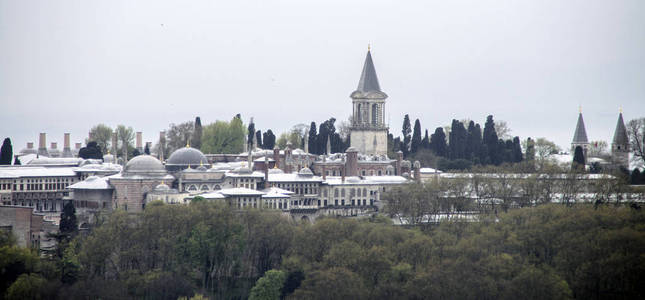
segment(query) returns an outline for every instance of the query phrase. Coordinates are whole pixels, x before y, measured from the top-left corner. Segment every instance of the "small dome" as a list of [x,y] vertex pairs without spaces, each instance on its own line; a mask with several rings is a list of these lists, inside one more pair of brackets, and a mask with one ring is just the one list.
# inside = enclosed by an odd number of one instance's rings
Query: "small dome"
[[166,172],[164,167],[162,163],[156,158],[152,156],[148,155],[138,155],[126,163],[124,170],[125,175],[132,174],[165,174]]
[[172,153],[166,162],[166,166],[185,166],[190,165],[194,166],[205,165],[210,165],[207,159],[201,151],[197,149],[189,147],[185,147],[177,150]]
[[271,174],[284,174],[283,170],[282,170],[278,168],[271,168],[273,169],[269,169],[268,173]]
[[305,168],[300,169],[299,173],[298,171],[298,176],[312,176],[314,175],[312,171],[307,167],[303,167]]
[[392,165],[388,165],[386,168],[386,171],[393,172],[394,172],[394,167]]
[[169,191],[170,189],[171,188],[167,185],[163,183],[162,183],[158,185],[154,188],[154,191],[162,192],[165,191]]
[[241,174],[249,174],[253,172],[249,169],[250,168],[245,167],[238,167],[233,170],[234,173]]
[[345,152],[347,153],[348,152],[358,152],[358,151],[357,149],[353,147],[349,147]]
[[110,154],[107,154],[103,156],[103,162],[108,163],[113,163],[115,162],[115,158],[114,155]]

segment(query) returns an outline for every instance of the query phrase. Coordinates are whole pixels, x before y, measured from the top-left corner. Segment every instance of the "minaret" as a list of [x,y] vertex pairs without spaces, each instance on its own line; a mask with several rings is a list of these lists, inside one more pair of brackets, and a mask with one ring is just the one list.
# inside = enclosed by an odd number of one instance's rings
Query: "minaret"
[[582,147],[585,158],[587,157],[587,155],[589,144],[584,123],[582,113],[582,109],[580,108],[576,127],[571,145],[571,151],[572,155],[575,151],[575,148],[578,146]]
[[621,166],[627,169],[629,168],[629,140],[623,119],[622,110],[621,108],[619,115],[613,138],[611,148],[612,146],[612,158],[615,163],[619,166]]
[[367,154],[387,155],[387,133],[388,129],[385,123],[384,112],[385,99],[389,96],[381,91],[371,54],[371,50],[368,45],[368,50],[357,89],[351,95],[353,106],[352,124],[350,130],[351,147],[356,148],[360,153]]

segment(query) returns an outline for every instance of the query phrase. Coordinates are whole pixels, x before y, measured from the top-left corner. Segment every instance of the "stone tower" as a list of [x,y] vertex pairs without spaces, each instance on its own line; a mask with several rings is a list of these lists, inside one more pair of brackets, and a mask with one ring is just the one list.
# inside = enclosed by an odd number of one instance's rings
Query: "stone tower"
[[584,123],[582,114],[581,110],[580,110],[576,127],[573,139],[571,145],[571,154],[575,153],[575,147],[580,146],[583,150],[584,155],[586,159],[587,157],[589,144]]
[[622,110],[619,115],[613,138],[611,148],[612,146],[612,158],[617,166],[621,166],[627,169],[629,168],[629,141],[625,126],[623,121]]
[[361,153],[366,154],[387,155],[387,135],[388,129],[385,123],[384,107],[387,94],[381,91],[372,59],[369,47],[357,90],[351,93],[353,108],[352,122],[350,130],[351,147],[353,147]]

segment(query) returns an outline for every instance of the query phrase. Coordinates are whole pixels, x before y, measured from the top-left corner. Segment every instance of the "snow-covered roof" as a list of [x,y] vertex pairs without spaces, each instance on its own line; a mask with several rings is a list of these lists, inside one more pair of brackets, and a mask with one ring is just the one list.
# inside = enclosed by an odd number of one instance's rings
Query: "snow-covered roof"
[[[484,178],[502,178],[519,179],[523,179],[533,177],[556,179],[562,179],[566,178],[571,175],[566,173],[550,174],[543,174],[521,173],[441,173],[440,176],[442,178],[473,178],[474,176],[478,176]],[[578,178],[584,180],[593,180],[607,178],[612,179],[616,177],[606,174],[578,174]]]
[[296,173],[268,173],[268,181],[271,182],[322,182],[322,178],[318,176],[303,176]]
[[263,193],[266,193],[261,197],[264,198],[289,198],[292,193],[293,195],[293,192],[279,188],[275,187],[272,187],[262,190]]
[[20,166],[14,166],[10,167],[0,167],[0,178],[10,178],[33,177],[71,177],[76,176],[75,167],[48,167],[50,168],[42,167]]
[[430,173],[434,174],[435,173],[441,173],[443,172],[437,169],[427,167],[425,168],[420,168],[420,173],[422,174],[426,174]]
[[27,165],[25,164],[32,165],[64,165],[77,166],[84,160],[81,158],[68,158],[56,157],[54,158],[41,156],[33,159],[26,163],[21,160],[21,163]]
[[324,182],[329,185],[372,185],[395,184],[402,184],[408,182],[408,179],[401,176],[361,176],[363,177],[355,176],[350,176],[346,177],[344,183],[341,176],[327,176]]
[[219,190],[218,192],[226,196],[259,196],[265,194],[262,192],[257,190],[246,188],[242,188],[238,187],[236,188],[231,188]]
[[249,173],[238,173],[234,171],[230,171],[225,173],[225,177],[239,178],[240,177],[249,178],[247,177],[259,178],[263,178],[265,173],[257,171],[253,171]]
[[99,164],[86,164],[76,169],[74,169],[78,172],[118,172],[122,171],[122,166],[117,164],[111,163],[103,163]]
[[69,186],[70,189],[93,189],[97,190],[106,189],[112,189],[114,188],[110,186],[108,182],[109,179],[106,177],[91,176],[82,181]]
[[274,159],[271,158],[267,156],[264,156],[260,157],[254,160],[254,162],[265,162],[265,158],[266,158],[268,162],[274,162]]

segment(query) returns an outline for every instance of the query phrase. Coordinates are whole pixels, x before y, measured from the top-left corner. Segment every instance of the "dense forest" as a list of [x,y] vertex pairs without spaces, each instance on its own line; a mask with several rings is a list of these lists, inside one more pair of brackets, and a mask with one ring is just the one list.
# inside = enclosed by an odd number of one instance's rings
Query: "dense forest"
[[513,210],[484,218],[479,222],[451,222],[407,228],[392,225],[389,219],[377,216],[363,219],[326,218],[317,220],[314,224],[294,223],[280,213],[254,210],[236,211],[215,203],[198,202],[185,206],[152,204],[138,216],[119,211],[101,217],[91,232],[72,233],[68,238],[61,238],[60,248],[46,258],[41,258],[34,252],[16,247],[8,234],[0,236],[0,288],[5,299],[48,298],[119,298],[174,299],[200,296],[223,299],[408,299],[619,299],[645,297],[645,255],[645,213],[640,209],[614,205],[590,206],[583,205],[569,206],[551,204]]

